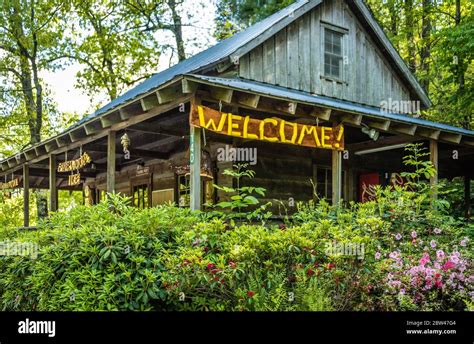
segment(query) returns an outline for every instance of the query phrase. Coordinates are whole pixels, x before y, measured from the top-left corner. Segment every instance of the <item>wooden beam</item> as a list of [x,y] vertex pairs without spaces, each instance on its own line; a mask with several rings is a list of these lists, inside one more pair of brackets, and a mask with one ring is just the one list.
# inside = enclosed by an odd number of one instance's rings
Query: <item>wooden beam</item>
[[378,148],[381,147],[402,144],[407,144],[420,140],[414,137],[398,136],[389,136],[385,137],[381,136],[377,141],[369,140],[361,142],[349,144],[345,145],[346,150],[353,152]]
[[342,156],[341,152],[336,150],[332,150],[332,204],[335,205],[339,204],[341,200],[341,195],[342,175]]
[[392,124],[390,130],[390,131],[394,131],[394,132],[412,136],[415,135],[416,129],[417,131],[417,126],[415,125],[411,125],[403,124],[392,122]]
[[131,111],[127,111],[127,109],[125,108],[120,108],[119,111],[120,118],[123,120],[126,120],[132,117],[133,116],[133,112]]
[[456,134],[452,133],[442,132],[439,137],[440,140],[445,141],[451,143],[459,144],[461,142],[462,136],[461,134]]
[[419,127],[416,132],[417,135],[422,137],[431,139],[436,140],[438,140],[439,137],[441,132],[440,130],[436,130],[432,129]]
[[115,183],[116,161],[116,131],[110,131],[108,135],[107,144],[107,193],[115,193]]
[[11,169],[12,168],[17,165],[16,160],[15,158],[11,158],[7,160],[8,165]]
[[103,128],[106,128],[111,126],[122,121],[120,114],[118,111],[105,115],[101,117],[100,116],[100,121]]
[[51,212],[53,212],[57,211],[58,207],[58,196],[57,183],[56,176],[57,162],[56,155],[50,154],[49,157],[49,181],[50,201],[49,208]]
[[34,149],[30,149],[24,152],[25,156],[28,161],[34,159],[37,155],[35,150]]
[[24,227],[29,227],[29,187],[30,183],[29,172],[29,167],[26,163],[23,166],[23,196],[24,218]]
[[99,132],[103,130],[103,126],[101,121],[100,120],[96,120],[85,124],[84,127],[85,131],[87,135],[92,135]]
[[467,136],[463,136],[461,143],[467,146],[469,146],[474,147],[474,139],[466,137]]
[[190,129],[190,206],[191,210],[201,210],[201,200],[202,196],[201,185],[200,173],[201,165],[201,128],[191,126]]
[[[141,113],[130,118],[126,120],[116,124],[109,128],[105,129],[100,132],[90,136],[86,136],[82,139],[76,142],[72,142],[66,147],[58,148],[55,152],[55,154],[60,154],[70,150],[74,149],[91,142],[98,140],[107,136],[109,131],[118,131],[126,128],[132,125],[142,122],[178,107],[180,104],[188,102],[192,97],[188,95],[177,99],[170,103],[164,104],[152,109],[152,110],[145,113]],[[45,152],[40,154],[35,158],[30,163],[35,163],[43,160],[47,157]],[[138,107],[138,101],[137,104]]]
[[71,141],[69,135],[64,135],[57,138],[56,139],[56,140],[58,147],[63,147],[71,143]]
[[276,110],[288,113],[292,115],[295,115],[297,107],[297,103],[293,102],[276,102],[275,104],[275,108]]
[[[133,156],[148,158],[165,160],[169,159],[169,154],[167,153],[161,152],[142,149],[129,148],[130,154]],[[108,147],[95,144],[97,145],[87,145],[85,149],[88,151],[93,152],[108,152]],[[123,155],[123,153],[117,152],[114,154],[119,155]]]
[[432,191],[432,195],[433,199],[437,199],[437,194],[436,189],[438,182],[438,168],[439,170],[438,161],[438,142],[435,140],[430,140],[430,160],[436,170],[436,174],[432,177],[430,179],[430,183]]
[[358,126],[360,126],[361,125],[363,116],[360,114],[346,114],[348,115],[344,115],[341,117],[341,121],[344,123],[352,124]]
[[326,108],[318,108],[316,107],[312,110],[311,115],[325,121],[329,121],[332,113],[332,109]]
[[183,86],[179,85],[177,86],[167,87],[159,90],[156,92],[156,96],[159,104],[162,104],[170,102],[182,96],[182,87]]
[[140,101],[142,108],[143,111],[146,112],[151,109],[155,107],[160,104],[159,103],[158,100],[155,94],[152,94],[140,99]]
[[376,121],[368,120],[370,121],[365,121],[366,124],[371,128],[372,128],[383,131],[388,131],[390,126],[391,122],[390,120]]
[[52,141],[46,143],[45,146],[46,152],[48,153],[58,148],[58,142],[57,144],[56,140],[52,140]]
[[226,103],[231,103],[232,99],[233,91],[232,89],[210,86],[210,93],[213,98],[222,101]]
[[190,80],[184,78],[183,80],[182,78],[182,93],[186,94],[190,94],[195,93],[198,88],[199,84]]
[[253,94],[249,93],[242,93],[244,94],[240,94],[238,98],[238,103],[245,106],[252,108],[257,108],[260,99],[260,95]]
[[40,146],[38,146],[34,147],[35,152],[37,156],[45,155],[47,154],[46,151],[45,147],[42,145]]
[[69,133],[69,135],[72,143],[78,141],[87,136],[87,134],[85,131],[84,127],[81,126],[74,130]]

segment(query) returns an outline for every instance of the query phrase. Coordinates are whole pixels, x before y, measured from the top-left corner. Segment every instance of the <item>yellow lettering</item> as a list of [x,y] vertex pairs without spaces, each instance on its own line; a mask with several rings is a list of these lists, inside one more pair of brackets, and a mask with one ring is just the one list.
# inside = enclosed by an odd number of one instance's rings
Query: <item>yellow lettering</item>
[[244,138],[253,139],[258,139],[258,135],[250,133],[248,133],[248,127],[250,119],[249,115],[244,118],[243,131],[243,136]]
[[[297,123],[285,122],[287,121],[281,120],[280,125],[280,139],[282,143],[290,143],[294,144],[296,142],[297,134],[297,130],[298,126]],[[287,124],[293,127],[293,134],[291,140],[287,140],[286,138],[285,131],[285,125]]]
[[328,127],[321,127],[321,143],[323,148],[332,148],[331,144],[326,143],[326,140],[330,140],[331,138],[331,136],[327,136],[325,131],[332,132],[332,128]]
[[209,129],[212,125],[212,129],[209,130],[220,132],[223,128],[226,120],[227,115],[226,113],[222,113],[217,128],[213,119],[211,117],[206,125],[205,120],[204,110],[202,106],[198,106],[198,110],[199,120],[200,126],[206,129]]
[[278,140],[278,138],[274,137],[266,137],[264,132],[265,130],[265,124],[269,123],[276,127],[278,124],[277,120],[269,118],[266,118],[260,122],[259,130],[260,132],[260,140],[265,140],[271,142],[277,142]]
[[343,136],[344,132],[344,127],[345,126],[341,125],[337,128],[339,128],[336,139],[335,138],[334,147],[336,148],[340,148],[341,146],[341,140]]
[[318,136],[317,129],[315,126],[312,126],[302,125],[301,131],[300,132],[300,136],[297,143],[301,145],[306,135],[308,135],[312,134],[314,138],[316,146],[317,147],[321,147],[321,143]]
[[234,129],[239,129],[239,123],[233,123],[233,120],[237,121],[241,121],[242,119],[242,117],[238,115],[234,115],[230,113],[228,115],[228,135],[232,136],[236,136],[241,137],[242,135],[242,133],[238,131],[234,131]]

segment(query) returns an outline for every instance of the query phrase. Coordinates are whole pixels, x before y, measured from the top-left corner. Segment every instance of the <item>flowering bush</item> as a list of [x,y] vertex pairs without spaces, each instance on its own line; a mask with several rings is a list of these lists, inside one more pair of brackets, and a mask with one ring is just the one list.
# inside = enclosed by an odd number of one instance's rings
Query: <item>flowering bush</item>
[[473,302],[472,251],[472,228],[441,213],[416,208],[416,195],[394,190],[388,197],[382,191],[377,201],[343,207],[332,207],[327,202],[299,204],[299,210],[292,220],[284,224],[257,225],[246,223],[234,226],[222,219],[169,206],[163,206],[142,210],[128,206],[128,200],[115,196],[94,207],[80,206],[65,212],[59,212],[39,224],[37,231],[20,231],[0,230],[2,240],[34,243],[40,247],[37,258],[25,256],[0,256],[0,305],[3,310],[176,310],[251,311],[390,310],[457,310],[472,309]]

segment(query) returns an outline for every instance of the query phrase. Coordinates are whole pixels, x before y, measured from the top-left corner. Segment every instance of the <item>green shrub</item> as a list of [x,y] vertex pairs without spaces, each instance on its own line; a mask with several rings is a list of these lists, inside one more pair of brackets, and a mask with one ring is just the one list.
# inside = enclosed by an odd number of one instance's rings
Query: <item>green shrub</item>
[[[38,224],[38,231],[0,229],[0,240],[10,240],[16,243],[33,243],[39,247],[38,257],[0,255],[0,303],[3,310],[29,311],[85,310],[242,311],[399,310],[455,310],[472,309],[474,276],[472,270],[472,226],[420,204],[418,194],[401,188],[380,189],[376,201],[342,207],[331,206],[326,202],[298,204],[298,212],[285,224],[229,224],[226,219],[171,206],[163,206],[142,210],[129,206],[129,199],[111,195],[103,202],[93,207],[81,206],[55,214]],[[334,248],[352,246],[364,249],[357,252],[339,254]]]

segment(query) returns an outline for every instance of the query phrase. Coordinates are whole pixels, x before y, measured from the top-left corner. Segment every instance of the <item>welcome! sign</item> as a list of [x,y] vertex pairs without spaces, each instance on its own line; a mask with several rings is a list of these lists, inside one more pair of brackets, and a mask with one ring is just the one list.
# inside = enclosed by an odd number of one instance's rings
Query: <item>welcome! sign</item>
[[334,127],[329,127],[308,125],[290,122],[274,117],[261,120],[252,118],[249,116],[242,116],[230,113],[221,112],[201,105],[192,106],[190,117],[190,124],[196,127],[200,127],[214,132],[239,138],[259,140],[270,142],[291,144],[309,147],[337,150],[344,150],[344,127],[341,125]]

